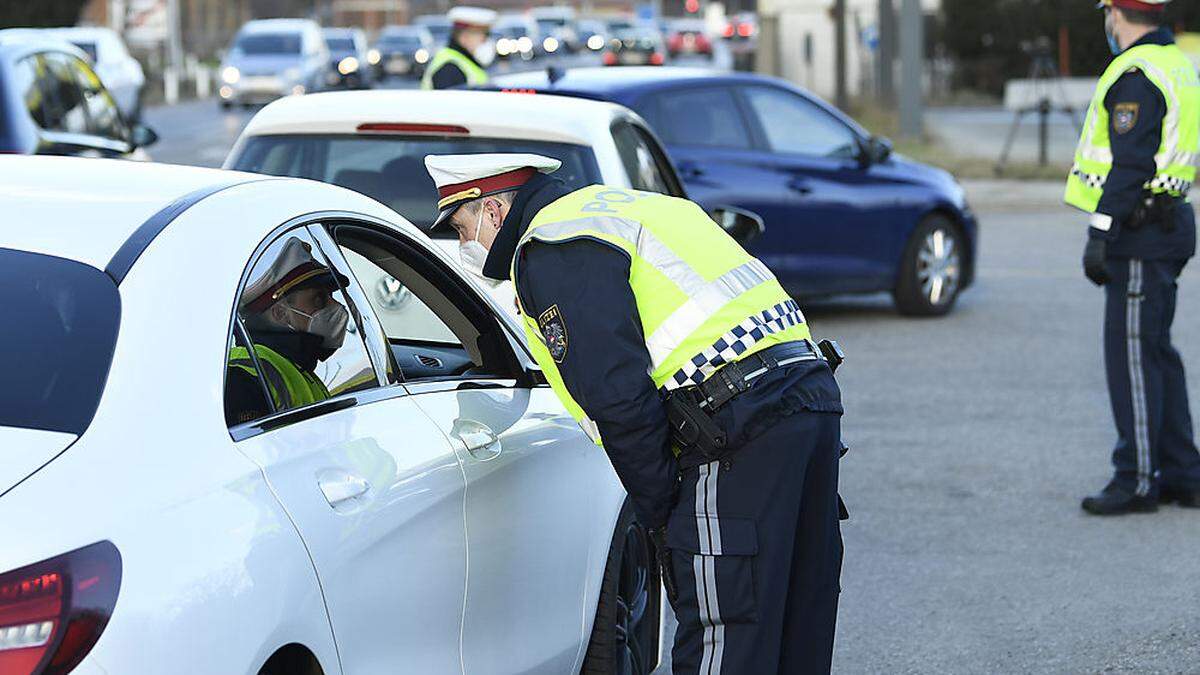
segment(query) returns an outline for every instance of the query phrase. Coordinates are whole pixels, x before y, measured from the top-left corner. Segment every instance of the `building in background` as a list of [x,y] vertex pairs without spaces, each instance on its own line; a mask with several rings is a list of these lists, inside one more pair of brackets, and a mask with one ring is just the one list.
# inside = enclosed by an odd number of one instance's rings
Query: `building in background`
[[[758,0],[758,11],[761,31],[758,47],[757,69],[793,81],[827,99],[832,99],[836,91],[836,29],[833,11],[834,0]],[[846,77],[848,94],[853,97],[872,93],[875,86],[880,33],[878,12],[879,0],[846,0]],[[927,16],[937,15],[941,8],[941,0],[922,0],[922,7]],[[894,7],[898,13],[903,0],[893,0]]]

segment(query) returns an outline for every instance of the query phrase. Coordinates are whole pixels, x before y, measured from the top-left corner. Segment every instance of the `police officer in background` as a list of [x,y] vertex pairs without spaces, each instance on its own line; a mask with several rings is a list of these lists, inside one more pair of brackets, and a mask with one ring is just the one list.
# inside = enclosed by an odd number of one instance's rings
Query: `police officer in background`
[[423,89],[445,89],[463,85],[476,86],[486,84],[489,79],[486,69],[495,58],[495,48],[489,38],[490,27],[495,21],[496,13],[489,9],[462,6],[452,8],[446,15],[453,25],[448,44],[435,53],[423,75],[421,85]]
[[1173,34],[1161,25],[1167,0],[1104,0],[1105,30],[1115,58],[1102,76],[1088,115],[1066,191],[1066,202],[1092,214],[1083,264],[1087,278],[1105,288],[1104,350],[1111,403],[1119,438],[1112,455],[1115,475],[1103,491],[1082,501],[1083,510],[1099,516],[1156,511],[1160,501],[1200,508],[1200,457],[1194,442],[1183,366],[1169,336],[1176,305],[1176,280],[1195,251],[1195,217],[1186,195],[1196,176],[1195,162],[1200,151],[1200,86],[1194,66],[1174,42]]
[[837,489],[842,403],[832,372],[841,355],[832,343],[813,344],[802,312],[763,264],[749,255],[696,205],[683,199],[597,184],[572,191],[551,175],[561,162],[534,154],[428,156],[425,162],[438,188],[440,213],[433,227],[452,226],[459,235],[463,267],[492,284],[513,279],[530,346],[550,385],[583,427],[603,446],[628,493],[637,518],[655,540],[666,587],[679,622],[673,654],[675,673],[800,673],[829,671],[837,609],[842,553]]

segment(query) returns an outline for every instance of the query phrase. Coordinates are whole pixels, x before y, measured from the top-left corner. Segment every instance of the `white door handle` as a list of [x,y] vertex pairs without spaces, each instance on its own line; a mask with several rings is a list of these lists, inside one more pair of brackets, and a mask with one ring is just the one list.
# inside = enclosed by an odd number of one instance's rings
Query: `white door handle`
[[371,485],[363,478],[340,471],[336,471],[319,479],[318,484],[324,496],[329,504],[334,507],[354,499],[366,493]]
[[500,442],[494,431],[486,425],[473,420],[460,419],[455,421],[452,435],[462,442],[468,453],[474,458],[481,461],[493,459],[501,453],[502,447]]

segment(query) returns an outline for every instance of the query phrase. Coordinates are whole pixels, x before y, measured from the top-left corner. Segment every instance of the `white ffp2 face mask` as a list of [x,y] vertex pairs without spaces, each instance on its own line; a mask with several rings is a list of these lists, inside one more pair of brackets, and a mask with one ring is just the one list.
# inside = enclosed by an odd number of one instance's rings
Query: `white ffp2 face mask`
[[472,51],[472,56],[482,67],[487,68],[493,63],[496,56],[496,50],[495,43],[489,39]]
[[486,284],[490,287],[495,287],[503,283],[484,276],[483,268],[490,250],[483,246],[478,240],[485,209],[481,203],[481,206],[474,239],[460,243],[460,261],[464,269]]
[[322,346],[327,349],[336,350],[342,346],[347,328],[349,318],[347,309],[337,301],[332,301],[321,309],[311,315],[288,305],[290,310],[308,319],[308,326],[305,332],[320,336],[322,340]]

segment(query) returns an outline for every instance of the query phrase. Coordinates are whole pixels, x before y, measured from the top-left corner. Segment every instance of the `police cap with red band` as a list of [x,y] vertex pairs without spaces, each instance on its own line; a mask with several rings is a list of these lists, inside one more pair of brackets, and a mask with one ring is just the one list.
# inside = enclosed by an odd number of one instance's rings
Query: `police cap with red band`
[[537,173],[551,173],[562,166],[559,160],[535,154],[515,153],[486,153],[488,154],[429,155],[425,157],[425,165],[437,187],[439,215],[428,230],[432,231],[443,226],[460,206],[469,201],[519,188]]

